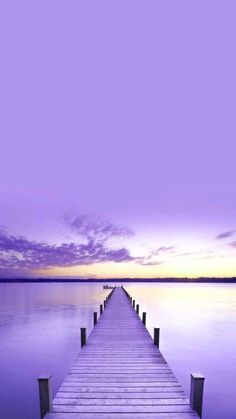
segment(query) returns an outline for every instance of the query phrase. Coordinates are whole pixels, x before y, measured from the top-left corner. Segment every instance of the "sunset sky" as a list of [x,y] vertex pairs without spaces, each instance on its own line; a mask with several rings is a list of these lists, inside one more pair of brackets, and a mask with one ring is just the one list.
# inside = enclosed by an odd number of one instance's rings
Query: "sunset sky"
[[236,276],[236,61],[235,50],[236,28],[235,21],[236,1],[182,0],[156,1],[125,0],[115,1],[32,1],[1,2],[0,11],[1,52],[0,197],[0,277],[161,277]]

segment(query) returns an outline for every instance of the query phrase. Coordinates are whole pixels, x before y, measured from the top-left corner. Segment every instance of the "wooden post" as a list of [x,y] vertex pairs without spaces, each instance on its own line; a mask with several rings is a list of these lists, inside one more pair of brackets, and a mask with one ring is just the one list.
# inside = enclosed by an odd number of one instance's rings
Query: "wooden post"
[[133,300],[133,308],[135,308],[135,300]]
[[143,312],[142,318],[142,322],[144,325],[145,327],[146,325],[146,312]]
[[136,311],[138,315],[139,313],[139,304],[136,305]]
[[160,328],[154,328],[154,345],[158,347],[159,348],[160,332]]
[[102,314],[103,310],[103,305],[101,303],[100,308],[100,316]]
[[80,329],[81,331],[81,349],[85,344],[86,346],[86,328],[82,328]]
[[205,376],[198,374],[192,373],[191,376],[190,397],[190,405],[192,409],[196,411],[200,418],[202,417],[203,394]]
[[50,412],[52,405],[52,399],[51,380],[51,375],[43,374],[38,378],[39,389],[40,409],[40,414],[41,419],[43,419],[47,412]]
[[97,323],[97,312],[94,312],[93,315],[93,317],[94,327]]
[[106,301],[104,299],[104,310],[106,306]]

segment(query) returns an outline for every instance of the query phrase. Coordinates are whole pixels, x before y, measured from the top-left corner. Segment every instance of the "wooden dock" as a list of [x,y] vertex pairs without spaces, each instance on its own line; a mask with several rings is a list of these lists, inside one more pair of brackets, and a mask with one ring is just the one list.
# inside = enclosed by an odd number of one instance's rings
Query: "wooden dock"
[[[48,414],[41,413],[41,417],[48,419],[137,419],[188,419],[199,418],[198,414],[190,406],[189,401],[173,373],[143,323],[133,306],[131,298],[123,288],[119,287],[114,290],[96,324],[86,341],[85,330],[82,331],[83,346],[69,372],[56,395],[52,403],[48,399]],[[44,389],[49,390],[49,377],[45,376],[39,379],[41,391],[41,403],[47,404],[47,396]]]

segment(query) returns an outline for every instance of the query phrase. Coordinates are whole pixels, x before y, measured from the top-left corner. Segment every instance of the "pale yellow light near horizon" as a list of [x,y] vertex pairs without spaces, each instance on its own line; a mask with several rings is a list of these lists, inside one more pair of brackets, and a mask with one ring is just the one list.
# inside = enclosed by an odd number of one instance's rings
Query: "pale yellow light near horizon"
[[58,267],[50,269],[37,271],[37,274],[45,276],[56,277],[84,277],[82,276],[100,278],[144,278],[167,277],[187,277],[191,278],[203,276],[216,277],[230,277],[236,275],[235,258],[231,256],[222,258],[202,259],[194,260],[181,258],[177,259],[171,258],[163,264],[151,266],[145,266],[132,262],[125,262],[121,263],[109,262],[99,263],[88,265],[68,267]]

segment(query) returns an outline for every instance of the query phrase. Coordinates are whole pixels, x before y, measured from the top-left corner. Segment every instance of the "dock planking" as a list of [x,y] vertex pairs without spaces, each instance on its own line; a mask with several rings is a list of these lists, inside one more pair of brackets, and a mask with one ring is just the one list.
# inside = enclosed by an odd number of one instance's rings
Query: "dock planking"
[[89,336],[86,344],[82,348],[55,397],[50,410],[44,417],[48,419],[119,419],[187,419],[200,418],[190,406],[186,395],[160,351],[154,344],[149,333],[121,287],[117,287],[114,291],[99,319]]

